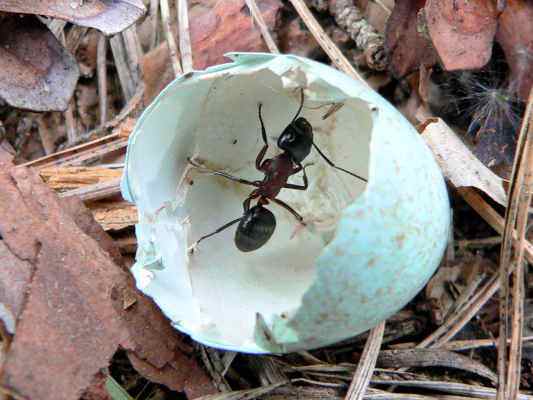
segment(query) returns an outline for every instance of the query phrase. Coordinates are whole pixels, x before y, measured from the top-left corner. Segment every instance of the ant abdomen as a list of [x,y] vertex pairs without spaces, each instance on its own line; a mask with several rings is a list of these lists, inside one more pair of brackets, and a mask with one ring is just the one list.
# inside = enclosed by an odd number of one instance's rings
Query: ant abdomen
[[276,225],[276,220],[274,214],[269,210],[260,205],[256,205],[248,210],[241,219],[237,228],[235,236],[235,243],[238,249],[243,252],[250,252],[256,250],[264,245],[270,238],[274,232]]

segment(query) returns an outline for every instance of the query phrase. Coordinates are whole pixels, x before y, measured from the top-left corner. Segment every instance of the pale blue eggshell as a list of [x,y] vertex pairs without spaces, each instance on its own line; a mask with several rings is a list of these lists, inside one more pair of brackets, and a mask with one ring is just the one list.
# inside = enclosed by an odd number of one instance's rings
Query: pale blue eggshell
[[[136,264],[133,269],[139,288],[154,299],[176,327],[204,344],[226,349],[255,353],[295,351],[320,347],[354,336],[373,327],[399,310],[421,290],[438,266],[446,246],[450,224],[450,208],[444,179],[432,155],[412,125],[392,106],[374,91],[340,72],[320,63],[294,56],[251,53],[232,53],[233,63],[213,67],[176,80],[167,87],[141,117],[130,139],[122,188],[123,197],[136,203],[140,211],[140,222],[137,228],[139,247]],[[368,184],[357,198],[343,210],[332,238],[317,254],[307,289],[297,288],[302,292],[299,301],[290,300],[291,307],[286,314],[278,311],[260,311],[261,303],[274,302],[281,293],[290,292],[291,283],[279,278],[280,293],[249,290],[243,293],[250,298],[250,308],[226,306],[228,319],[236,318],[235,313],[249,314],[242,328],[242,338],[236,333],[226,334],[206,315],[202,301],[195,297],[194,280],[189,276],[188,257],[184,252],[187,237],[186,230],[175,224],[176,218],[188,216],[180,206],[156,218],[154,212],[162,202],[171,201],[175,186],[158,187],[158,180],[170,182],[179,180],[178,165],[184,162],[185,153],[177,156],[165,149],[175,149],[175,135],[188,135],[179,128],[187,126],[189,116],[186,111],[207,96],[212,76],[229,78],[266,69],[290,82],[293,72],[304,71],[305,80],[319,95],[329,91],[333,99],[344,96],[360,102],[371,126],[370,150],[367,159]],[[240,279],[249,279],[233,271],[226,286],[238,291]],[[225,276],[214,270],[212,287],[225,286],[219,282]],[[187,147],[192,139],[185,138],[177,148]],[[301,252],[308,252],[303,241]],[[289,279],[297,281],[293,273]],[[181,108],[175,105],[185,103]]]

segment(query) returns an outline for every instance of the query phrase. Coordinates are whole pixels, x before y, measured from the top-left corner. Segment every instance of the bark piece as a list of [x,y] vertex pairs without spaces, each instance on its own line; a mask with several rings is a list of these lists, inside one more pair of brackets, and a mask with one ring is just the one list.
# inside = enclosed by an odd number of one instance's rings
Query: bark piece
[[65,110],[72,95],[79,76],[79,70],[75,60],[61,45],[50,31],[34,16],[21,17],[8,15],[2,18],[0,24],[0,97],[13,107],[28,109],[39,111]]
[[53,189],[59,191],[65,191],[103,182],[119,178],[122,176],[122,169],[114,169],[101,167],[69,166],[65,166],[63,167],[49,167],[41,169],[39,172],[44,181]]
[[91,202],[87,205],[90,208],[94,218],[102,227],[105,231],[114,230],[118,230],[135,225],[138,221],[138,215],[136,205],[123,201],[102,200],[104,201]]

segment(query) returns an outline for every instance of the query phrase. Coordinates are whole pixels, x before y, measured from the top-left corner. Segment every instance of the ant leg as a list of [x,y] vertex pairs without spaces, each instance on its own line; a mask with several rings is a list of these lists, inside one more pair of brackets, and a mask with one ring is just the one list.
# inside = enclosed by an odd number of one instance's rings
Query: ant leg
[[[239,218],[231,221],[219,228],[213,232],[207,235],[203,236],[198,240],[194,243],[193,247],[198,245],[199,243],[205,239],[210,237],[226,229],[231,226],[240,221],[243,217]],[[251,201],[259,196],[256,192],[257,191],[255,191],[250,194],[250,196],[244,201],[243,206],[245,214],[248,210],[249,210]]]
[[289,184],[289,183],[286,184],[282,187],[284,188],[296,190],[307,190],[308,186],[308,178],[306,174],[305,168],[308,166],[304,167],[300,164],[298,164],[298,165],[293,171],[291,175],[303,170],[303,180],[304,184],[302,185]]
[[358,175],[347,170],[337,166],[321,151],[315,143],[313,143],[313,145],[318,152],[330,166],[337,169],[349,174],[365,182],[369,182],[364,178]]
[[243,218],[241,216],[240,218],[233,220],[227,223],[213,232],[209,234],[203,236],[198,240],[195,242],[194,246],[198,245],[200,242],[216,234],[221,232],[226,229],[238,222]]
[[197,168],[201,170],[207,171],[212,174],[215,175],[221,176],[225,178],[239,183],[256,187],[259,187],[259,183],[250,181],[225,173],[225,172],[213,170],[199,164],[193,161],[188,157],[187,159],[190,164]]
[[301,224],[305,225],[305,223],[303,221],[303,217],[297,213],[294,209],[287,204],[280,200],[275,198],[269,198],[269,201],[271,201],[279,205],[284,208],[292,214]]
[[261,134],[264,144],[256,159],[256,169],[260,171],[262,171],[261,165],[264,157],[268,148],[268,144],[266,131],[262,117],[262,103],[258,103],[258,116],[260,121],[261,127]]

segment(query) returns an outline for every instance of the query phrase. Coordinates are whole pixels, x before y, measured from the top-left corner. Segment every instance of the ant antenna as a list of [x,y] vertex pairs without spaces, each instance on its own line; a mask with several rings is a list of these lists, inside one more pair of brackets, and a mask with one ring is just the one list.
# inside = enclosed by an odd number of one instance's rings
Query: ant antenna
[[301,97],[300,104],[299,108],[296,114],[293,119],[292,118],[291,124],[295,121],[301,112],[304,104],[304,90],[305,89],[301,88],[300,97]]
[[352,172],[337,166],[319,149],[317,145],[313,142],[313,146],[329,165],[334,168],[340,170],[353,176],[365,182],[369,182],[364,178]]

